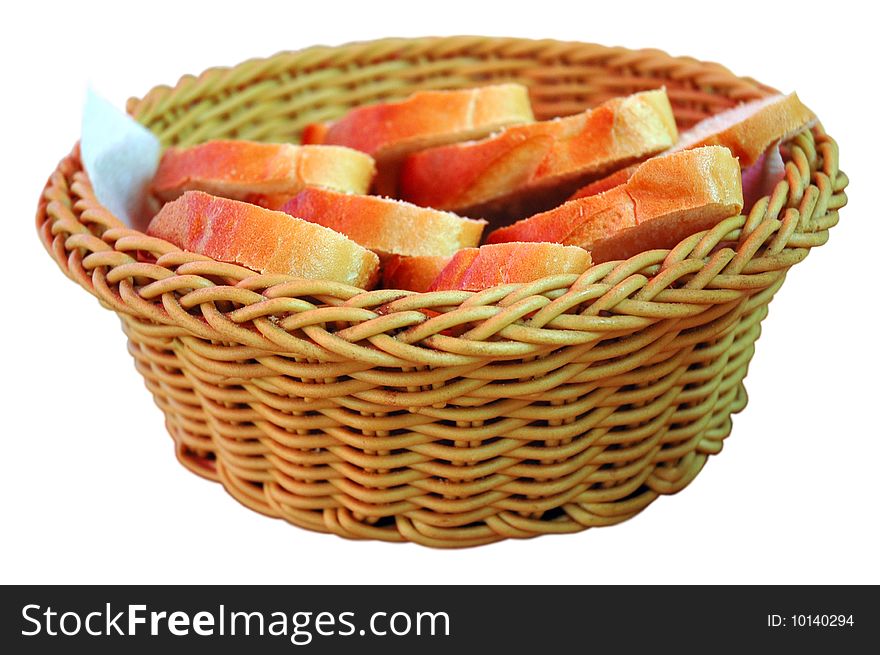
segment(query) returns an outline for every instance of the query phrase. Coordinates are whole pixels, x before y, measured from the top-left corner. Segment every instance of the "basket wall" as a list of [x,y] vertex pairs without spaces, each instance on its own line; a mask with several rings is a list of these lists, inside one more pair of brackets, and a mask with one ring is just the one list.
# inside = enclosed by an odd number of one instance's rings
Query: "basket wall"
[[[846,198],[835,143],[819,128],[800,134],[784,148],[786,178],[746,216],[731,217],[709,232],[694,235],[676,247],[594,267],[580,277],[566,275],[474,293],[366,292],[339,284],[263,275],[198,256],[124,227],[96,201],[75,151],[61,163],[45,190],[36,219],[42,239],[62,270],[120,315],[137,368],[164,414],[180,461],[192,471],[221,483],[236,499],[253,509],[307,528],[345,536],[455,547],[619,523],[639,512],[659,495],[677,492],[691,481],[731,431],[731,415],[746,406],[744,379],[767,307],[789,268],[825,241]],[[275,141],[296,140],[305,123],[334,118],[356,104],[406,96],[415,89],[459,87],[508,79],[528,83],[538,118],[573,113],[617,95],[666,85],[681,128],[732,105],[771,92],[754,81],[736,77],[721,66],[653,52],[546,41],[458,37],[438,39],[391,40],[283,54],[188,78],[129,103],[129,111],[168,144],[191,144],[218,137]],[[157,264],[143,263],[144,251],[157,258]]]

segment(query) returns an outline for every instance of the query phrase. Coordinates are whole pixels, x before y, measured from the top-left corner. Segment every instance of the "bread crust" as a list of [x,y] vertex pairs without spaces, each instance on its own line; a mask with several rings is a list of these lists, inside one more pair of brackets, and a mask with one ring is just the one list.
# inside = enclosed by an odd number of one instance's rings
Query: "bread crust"
[[464,218],[449,212],[438,211],[391,199],[372,196],[340,193],[330,190],[313,187],[305,189],[282,206],[281,210],[293,216],[325,226],[343,234],[380,255],[429,256],[451,256],[460,248],[478,245],[486,222]]
[[379,260],[376,255],[343,235],[322,226],[292,217],[285,213],[265,209],[249,203],[214,196],[198,191],[187,191],[179,198],[166,204],[152,220],[147,229],[149,235],[164,239],[183,249],[205,255],[217,260],[241,265],[260,273],[276,273],[311,279],[329,280],[369,289],[378,278]]
[[400,179],[400,195],[404,199],[417,204],[455,211],[460,214],[497,220],[501,218],[518,218],[559,204],[587,180],[603,176],[610,170],[657,153],[670,147],[678,137],[671,106],[663,88],[610,100],[590,110],[568,117],[508,128],[486,139],[428,149],[410,156],[403,162]]
[[[774,146],[815,121],[815,116],[794,93],[787,96],[777,95],[743,104],[705,119],[683,134],[668,153],[710,145],[718,145],[728,148],[738,159],[743,172],[745,203],[747,208],[781,177],[778,172],[779,150],[773,151]],[[617,171],[606,177],[582,187],[568,198],[571,200],[601,193],[627,181],[639,166],[635,165]],[[771,167],[759,180],[757,170],[751,170],[753,166],[765,164],[765,156]],[[758,179],[753,183],[746,183],[746,176]]]
[[442,257],[420,256],[411,257],[392,255],[383,261],[382,272],[383,287],[387,289],[400,289],[418,292],[426,292],[443,269],[450,261],[452,257]]
[[627,182],[600,193],[575,199],[549,211],[541,213],[490,233],[488,243],[499,243],[511,241],[548,241],[579,246],[590,250],[595,263],[627,258],[646,250],[672,247],[690,234],[710,228],[724,218],[738,214],[743,206],[742,184],[738,162],[727,149],[719,146],[707,146],[650,159],[640,165]]
[[303,131],[302,142],[340,145],[350,147],[372,155],[377,161],[379,172],[373,189],[378,194],[396,196],[399,164],[405,156],[423,149],[483,137],[505,126],[534,121],[526,86],[509,83],[457,90],[423,91],[414,93],[402,101],[376,104],[355,108],[336,121],[308,125]]
[[771,145],[792,136],[797,132],[817,120],[815,114],[801,102],[796,93],[785,95],[775,95],[749,102],[709,117],[682,134],[672,151],[711,145],[719,145],[728,148],[739,161],[743,168],[752,166]]
[[568,273],[581,274],[592,264],[590,254],[582,248],[552,243],[502,243],[491,245],[484,245],[479,248],[465,248],[456,253],[430,286],[429,290],[459,290],[478,291],[502,284],[531,282],[551,275]]
[[626,183],[637,169],[639,165],[635,164],[624,168],[620,169],[605,177],[590,183],[582,187],[569,197],[568,200],[572,200],[605,192],[615,187]]
[[246,200],[253,195],[294,194],[309,185],[318,185],[341,191],[363,193],[367,191],[375,174],[375,162],[368,155],[353,149],[336,146],[311,146],[231,140],[217,140],[186,148],[169,148],[164,152],[151,186],[152,192],[161,200],[166,202],[175,199],[187,190],[197,190],[236,200]]

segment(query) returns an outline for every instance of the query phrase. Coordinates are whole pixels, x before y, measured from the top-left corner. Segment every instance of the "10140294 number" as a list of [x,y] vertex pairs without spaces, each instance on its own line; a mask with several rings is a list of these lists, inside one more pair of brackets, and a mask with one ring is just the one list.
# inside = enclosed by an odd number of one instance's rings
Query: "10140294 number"
[[851,614],[793,614],[789,616],[785,616],[778,614],[767,614],[767,623],[768,627],[821,627],[825,628],[846,627],[854,627],[854,616]]
[[835,614],[793,614],[790,618],[792,627],[852,627],[854,623],[853,615]]

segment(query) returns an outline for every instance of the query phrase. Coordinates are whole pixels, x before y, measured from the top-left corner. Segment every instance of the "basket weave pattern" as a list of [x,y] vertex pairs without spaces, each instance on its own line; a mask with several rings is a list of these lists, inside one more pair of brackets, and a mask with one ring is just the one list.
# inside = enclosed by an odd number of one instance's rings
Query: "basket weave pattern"
[[[846,199],[835,142],[819,127],[800,133],[783,148],[787,176],[746,215],[727,218],[711,231],[694,234],[674,248],[595,266],[581,276],[563,275],[473,293],[450,291],[421,294],[389,290],[367,292],[341,284],[262,274],[190,253],[126,227],[97,202],[76,150],[60,163],[43,193],[36,218],[40,237],[63,271],[120,316],[136,366],[163,412],[181,463],[201,476],[220,481],[235,498],[256,511],[314,530],[352,537],[456,547],[618,523],[638,513],[659,495],[677,492],[693,479],[731,430],[731,415],[747,404],[743,381],[769,302],[792,266],[825,241]],[[457,37],[383,41],[293,52],[184,78],[174,88],[158,87],[141,100],[130,100],[129,111],[168,144],[188,145],[214,138],[295,141],[305,123],[335,118],[354,105],[404,96],[417,89],[462,87],[498,81],[521,81],[529,86],[537,118],[571,114],[615,96],[666,85],[681,129],[712,113],[772,91],[721,67],[663,53],[548,41]]]

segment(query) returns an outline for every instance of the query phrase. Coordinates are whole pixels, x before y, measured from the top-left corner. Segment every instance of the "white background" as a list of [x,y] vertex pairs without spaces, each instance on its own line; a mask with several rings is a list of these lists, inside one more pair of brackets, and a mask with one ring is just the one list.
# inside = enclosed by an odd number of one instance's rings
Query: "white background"
[[[867,16],[866,2],[716,3],[456,2],[248,2],[233,3],[17,3],[7,8],[1,42],[4,77],[0,162],[3,183],[2,406],[0,582],[207,583],[855,583],[878,582],[878,485],[880,481],[880,417],[876,261],[880,239],[880,153],[877,149],[876,18]],[[662,498],[633,520],[615,527],[459,551],[436,551],[417,546],[352,541],[308,532],[245,510],[216,486],[178,466],[160,414],[135,371],[116,317],[61,274],[40,244],[32,222],[44,180],[77,139],[84,88],[89,82],[118,105],[160,83],[173,83],[181,75],[286,49],[391,36],[445,35],[462,33],[554,38],[658,49],[715,61],[786,91],[796,90],[840,143],[842,167],[851,177],[850,200],[829,242],[793,270],[771,307],[746,384],[751,399],[724,448],[682,494]]]

